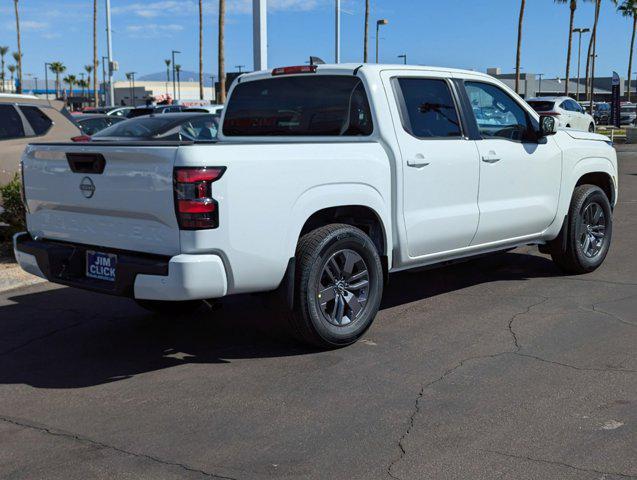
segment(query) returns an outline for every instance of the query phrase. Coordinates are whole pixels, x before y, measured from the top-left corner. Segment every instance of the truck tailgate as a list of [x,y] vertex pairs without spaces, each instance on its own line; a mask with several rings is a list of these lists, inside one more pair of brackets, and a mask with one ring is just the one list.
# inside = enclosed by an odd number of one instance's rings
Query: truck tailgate
[[36,144],[28,147],[23,156],[23,173],[28,210],[27,219],[28,231],[35,237],[73,242],[88,245],[166,255],[180,254],[179,229],[175,213],[173,190],[173,167],[178,145],[156,145],[70,144]]

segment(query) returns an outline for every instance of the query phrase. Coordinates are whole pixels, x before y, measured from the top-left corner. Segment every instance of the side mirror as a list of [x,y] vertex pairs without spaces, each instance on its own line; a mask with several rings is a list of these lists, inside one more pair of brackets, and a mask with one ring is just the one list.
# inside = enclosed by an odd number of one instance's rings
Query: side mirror
[[557,124],[556,119],[552,116],[548,116],[540,115],[540,128],[539,137],[542,138],[548,136],[553,135],[557,133]]

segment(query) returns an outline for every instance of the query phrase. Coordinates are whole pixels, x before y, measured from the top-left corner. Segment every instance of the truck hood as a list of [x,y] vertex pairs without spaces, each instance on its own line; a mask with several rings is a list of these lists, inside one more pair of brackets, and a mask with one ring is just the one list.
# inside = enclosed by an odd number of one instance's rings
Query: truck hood
[[571,137],[575,139],[582,140],[590,140],[597,141],[610,142],[610,139],[606,136],[600,134],[566,128],[562,129],[565,132]]

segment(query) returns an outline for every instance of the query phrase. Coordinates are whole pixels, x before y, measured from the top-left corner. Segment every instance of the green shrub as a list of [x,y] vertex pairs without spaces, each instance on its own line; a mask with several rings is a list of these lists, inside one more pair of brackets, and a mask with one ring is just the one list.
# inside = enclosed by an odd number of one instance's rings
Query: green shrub
[[9,183],[0,187],[0,204],[4,210],[0,215],[0,223],[5,223],[9,225],[9,231],[4,234],[10,238],[13,233],[26,230],[25,209],[22,201],[21,190],[21,180],[17,173],[13,180]]

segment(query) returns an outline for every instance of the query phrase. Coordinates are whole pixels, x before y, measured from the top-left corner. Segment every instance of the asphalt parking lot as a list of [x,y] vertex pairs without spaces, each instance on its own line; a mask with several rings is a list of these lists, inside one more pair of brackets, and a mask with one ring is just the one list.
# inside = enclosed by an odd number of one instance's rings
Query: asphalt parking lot
[[0,479],[200,479],[204,478],[267,479],[604,479],[637,478],[637,157],[637,147],[620,153],[620,202],[615,216],[613,247],[602,269],[582,277],[562,277],[549,259],[530,247],[448,268],[393,276],[376,322],[363,341],[342,351],[318,352],[301,349],[286,334],[285,326],[255,297],[232,298],[218,311],[201,310],[194,316],[170,321],[150,316],[129,301],[45,284],[0,295]]

